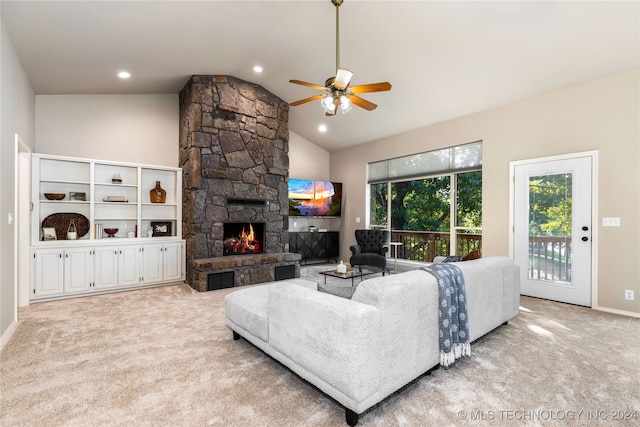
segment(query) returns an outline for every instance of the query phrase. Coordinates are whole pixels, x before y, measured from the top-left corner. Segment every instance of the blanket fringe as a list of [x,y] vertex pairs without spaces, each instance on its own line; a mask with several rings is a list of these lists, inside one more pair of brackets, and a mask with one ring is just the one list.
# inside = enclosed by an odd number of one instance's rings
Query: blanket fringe
[[460,344],[456,344],[451,351],[447,353],[441,352],[440,359],[440,366],[447,367],[454,363],[456,359],[466,356],[471,357],[471,347],[470,343],[462,343]]

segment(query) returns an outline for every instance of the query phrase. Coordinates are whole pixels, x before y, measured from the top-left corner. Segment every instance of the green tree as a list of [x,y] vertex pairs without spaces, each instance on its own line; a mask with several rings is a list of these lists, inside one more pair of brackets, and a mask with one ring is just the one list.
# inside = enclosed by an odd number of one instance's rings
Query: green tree
[[392,229],[418,231],[449,231],[450,197],[450,176],[442,176],[441,177],[429,178],[398,183],[394,183],[394,187],[403,189],[402,193],[398,191],[395,196],[396,210],[392,202]]
[[570,236],[572,225],[572,174],[556,174],[554,175],[531,177],[529,181],[529,233],[533,236]]
[[473,172],[462,173],[456,175],[457,183],[457,203],[456,208],[457,218],[456,225],[462,227],[482,227],[482,171],[475,171]]
[[[391,183],[391,230],[421,231],[434,231],[445,232],[450,230],[450,204],[449,206],[451,188],[450,175],[437,177]],[[482,197],[482,175],[481,171],[457,174],[457,226],[481,227]],[[372,225],[387,225],[387,183],[380,183],[371,185],[371,211]]]

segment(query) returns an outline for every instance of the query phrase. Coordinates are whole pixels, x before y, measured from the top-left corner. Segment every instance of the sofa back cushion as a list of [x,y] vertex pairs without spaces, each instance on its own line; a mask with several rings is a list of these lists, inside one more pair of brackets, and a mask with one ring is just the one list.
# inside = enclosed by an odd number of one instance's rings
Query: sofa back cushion
[[472,341],[477,339],[518,314],[519,304],[519,279],[518,268],[509,257],[493,256],[454,264],[461,269],[464,276],[467,295],[470,337]]
[[381,382],[391,388],[405,384],[435,365],[439,364],[438,333],[438,287],[434,277],[426,272],[417,270],[393,275],[368,279],[359,284],[351,300],[379,308],[381,315],[381,350],[382,364],[385,368]]

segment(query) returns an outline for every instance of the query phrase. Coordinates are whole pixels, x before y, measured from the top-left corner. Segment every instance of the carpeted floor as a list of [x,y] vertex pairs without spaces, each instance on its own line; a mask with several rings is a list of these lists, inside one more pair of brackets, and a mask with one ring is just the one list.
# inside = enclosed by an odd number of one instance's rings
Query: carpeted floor
[[[344,426],[344,408],[243,340],[234,341],[225,323],[222,298],[232,289],[195,294],[186,284],[36,304],[20,311],[20,324],[0,355],[0,426]],[[640,424],[640,320],[554,302],[522,297],[519,317],[482,338],[472,346],[472,357],[417,380],[359,417],[361,426],[592,425],[622,426]],[[317,273],[324,266],[303,268],[303,276],[321,280]]]

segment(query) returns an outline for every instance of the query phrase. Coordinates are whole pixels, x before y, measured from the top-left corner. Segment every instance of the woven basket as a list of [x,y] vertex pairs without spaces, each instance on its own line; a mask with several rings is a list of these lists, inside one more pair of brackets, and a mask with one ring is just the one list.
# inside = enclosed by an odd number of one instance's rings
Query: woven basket
[[71,220],[74,220],[77,232],[77,237],[80,238],[86,235],[90,228],[89,220],[84,215],[76,213],[58,213],[47,216],[42,223],[42,227],[51,227],[55,228],[58,241],[59,240],[67,240],[67,232]]

